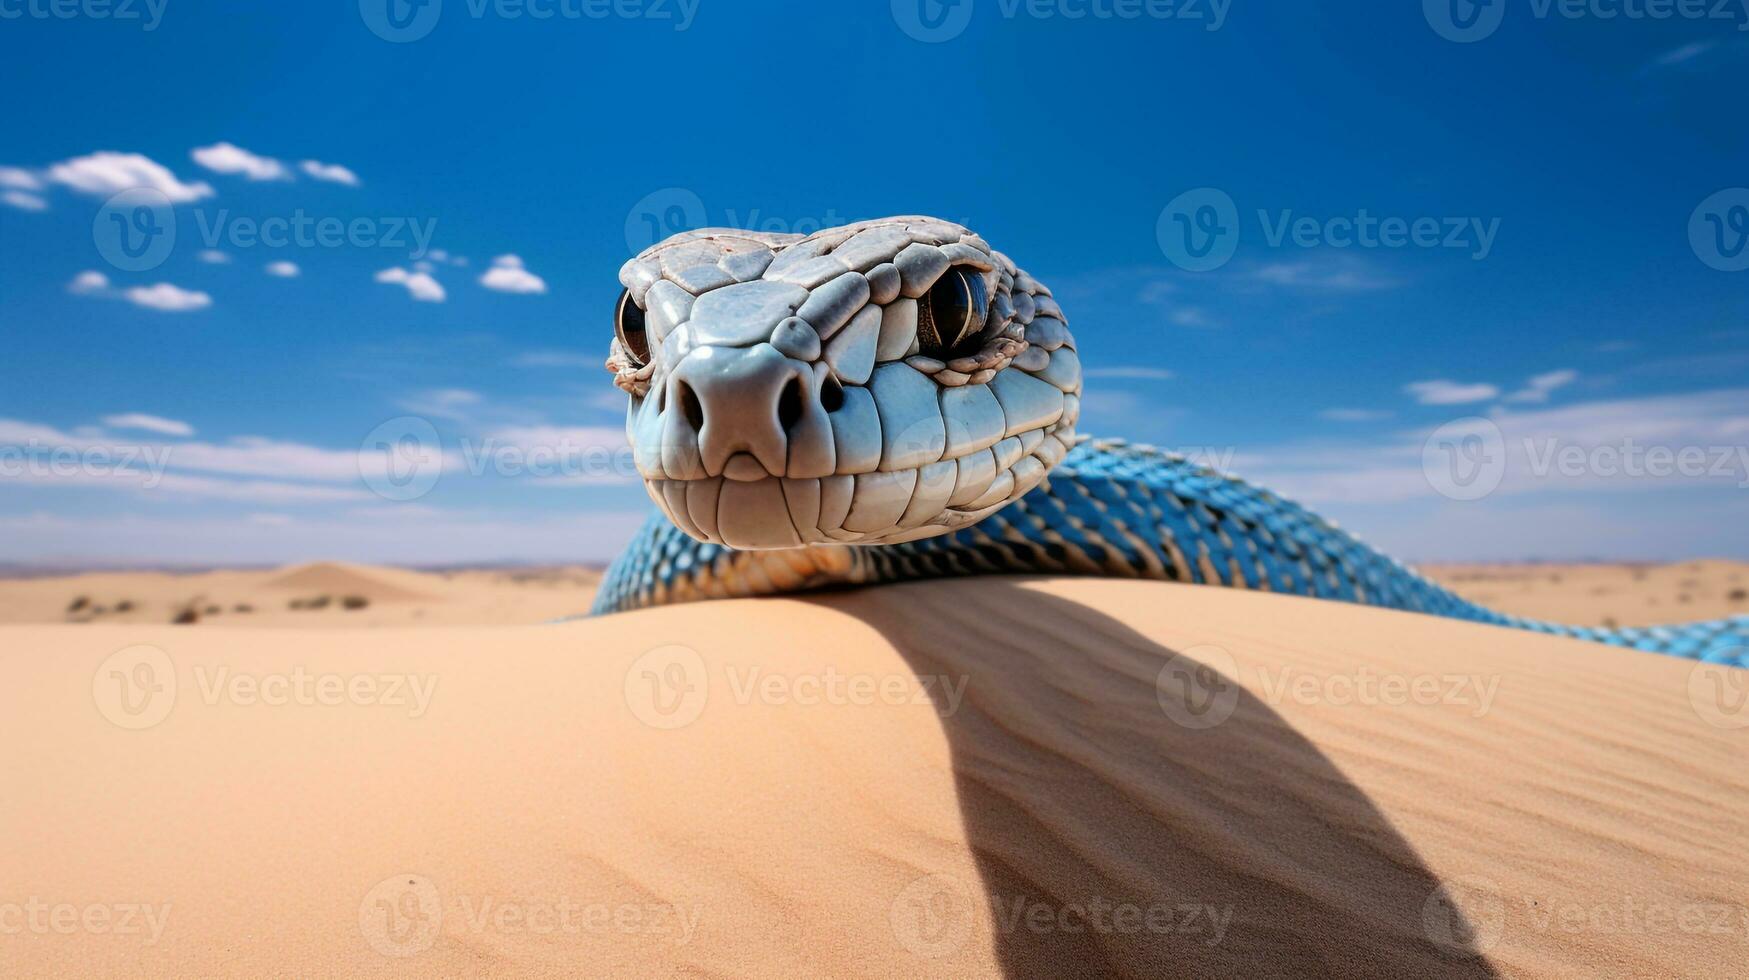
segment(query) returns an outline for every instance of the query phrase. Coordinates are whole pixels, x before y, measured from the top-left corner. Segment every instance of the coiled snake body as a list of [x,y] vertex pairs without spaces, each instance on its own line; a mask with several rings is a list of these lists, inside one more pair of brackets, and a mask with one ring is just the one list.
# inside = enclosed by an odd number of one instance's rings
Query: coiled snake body
[[627,428],[640,474],[659,509],[609,568],[591,610],[594,615],[667,603],[959,575],[1035,573],[1157,578],[1329,598],[1549,633],[1708,661],[1749,667],[1749,615],[1671,627],[1612,629],[1572,627],[1509,616],[1461,599],[1293,502],[1169,453],[1077,435],[1082,377],[1073,337],[1049,290],[960,225],[925,217],[897,217],[848,225],[803,237],[714,228],[676,235],[627,262],[608,367],[630,398]]

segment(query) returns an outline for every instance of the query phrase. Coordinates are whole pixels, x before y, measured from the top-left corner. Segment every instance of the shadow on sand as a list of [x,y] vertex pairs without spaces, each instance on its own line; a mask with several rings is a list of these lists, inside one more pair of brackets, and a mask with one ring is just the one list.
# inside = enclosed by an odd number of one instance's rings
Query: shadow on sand
[[[971,590],[926,582],[816,596],[809,600],[861,619],[884,634],[918,675],[967,681],[958,710],[933,687],[952,755],[959,804],[981,882],[923,881],[899,898],[918,905],[907,945],[924,955],[949,954],[970,930],[953,916],[988,915],[1006,976],[1493,977],[1494,969],[1474,951],[1478,936],[1390,821],[1327,758],[1263,701],[1202,668],[1207,651],[1175,652],[1085,605],[1023,587],[1023,580],[988,578]],[[1173,716],[1202,724],[1228,707],[1232,713],[1210,727],[1188,727]],[[1182,679],[1156,684],[1168,663]]]

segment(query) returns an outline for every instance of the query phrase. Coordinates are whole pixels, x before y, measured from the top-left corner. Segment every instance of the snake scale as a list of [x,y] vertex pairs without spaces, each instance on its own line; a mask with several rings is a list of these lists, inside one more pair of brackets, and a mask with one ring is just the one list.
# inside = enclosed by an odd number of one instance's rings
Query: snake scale
[[912,216],[865,221],[805,236],[710,228],[674,235],[626,262],[607,367],[629,398],[627,429],[638,471],[658,508],[605,573],[592,615],[687,601],[978,574],[1062,574],[1152,578],[1327,598],[1559,635],[1698,660],[1749,667],[1749,616],[1665,627],[1610,629],[1568,626],[1510,616],[1464,600],[1291,501],[1176,455],[1077,434],[1083,377],[1073,336],[1051,292],[970,230],[940,219]]

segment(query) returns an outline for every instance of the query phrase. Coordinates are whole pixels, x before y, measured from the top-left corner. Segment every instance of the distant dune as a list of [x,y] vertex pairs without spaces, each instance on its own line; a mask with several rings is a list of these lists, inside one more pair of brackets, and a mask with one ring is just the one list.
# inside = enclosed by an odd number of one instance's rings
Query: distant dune
[[[169,623],[193,609],[199,624],[282,628],[429,625],[501,625],[542,623],[587,611],[602,571],[592,567],[507,567],[429,571],[322,561],[279,569],[198,572],[102,572],[67,576],[0,579],[0,623]],[[1666,564],[1487,564],[1422,566],[1420,571],[1467,597],[1503,611],[1578,625],[1650,625],[1749,614],[1749,563],[1709,560]],[[364,599],[367,605],[347,607],[347,598]]]
[[[110,924],[0,937],[0,976],[274,976],[1463,977],[1741,976],[1749,927],[1749,766],[1749,689],[1691,662],[1472,624],[1289,597],[1143,581],[988,579],[917,583],[808,598],[703,603],[546,627],[302,631],[97,624],[0,627],[1,859],[8,900]],[[300,587],[376,581],[374,571],[327,567],[291,574]]]
[[1600,626],[1648,626],[1749,614],[1749,563],[1718,560],[1700,560],[1663,564],[1606,563],[1580,564],[1529,563],[1519,564],[1461,564],[1422,566],[1418,570],[1466,597],[1505,612],[1575,625]]
[[543,622],[587,611],[600,577],[599,570],[582,567],[495,569],[426,572],[397,568],[324,562],[271,570],[214,571],[186,574],[163,572],[102,572],[60,577],[0,579],[0,623],[85,623],[164,624],[192,617],[196,624],[285,629],[417,625],[482,625]]

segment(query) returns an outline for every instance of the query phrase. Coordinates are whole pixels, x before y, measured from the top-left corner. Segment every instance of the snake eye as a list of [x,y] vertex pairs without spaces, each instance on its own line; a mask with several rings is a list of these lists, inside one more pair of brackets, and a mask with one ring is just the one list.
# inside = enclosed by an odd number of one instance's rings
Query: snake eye
[[983,331],[989,302],[984,278],[974,269],[962,265],[948,269],[921,299],[918,306],[918,339],[921,352],[926,356],[944,361],[976,353],[976,344]]
[[624,349],[640,366],[649,362],[650,352],[645,313],[632,299],[629,290],[624,290],[619,298],[615,315],[615,327],[616,335]]

